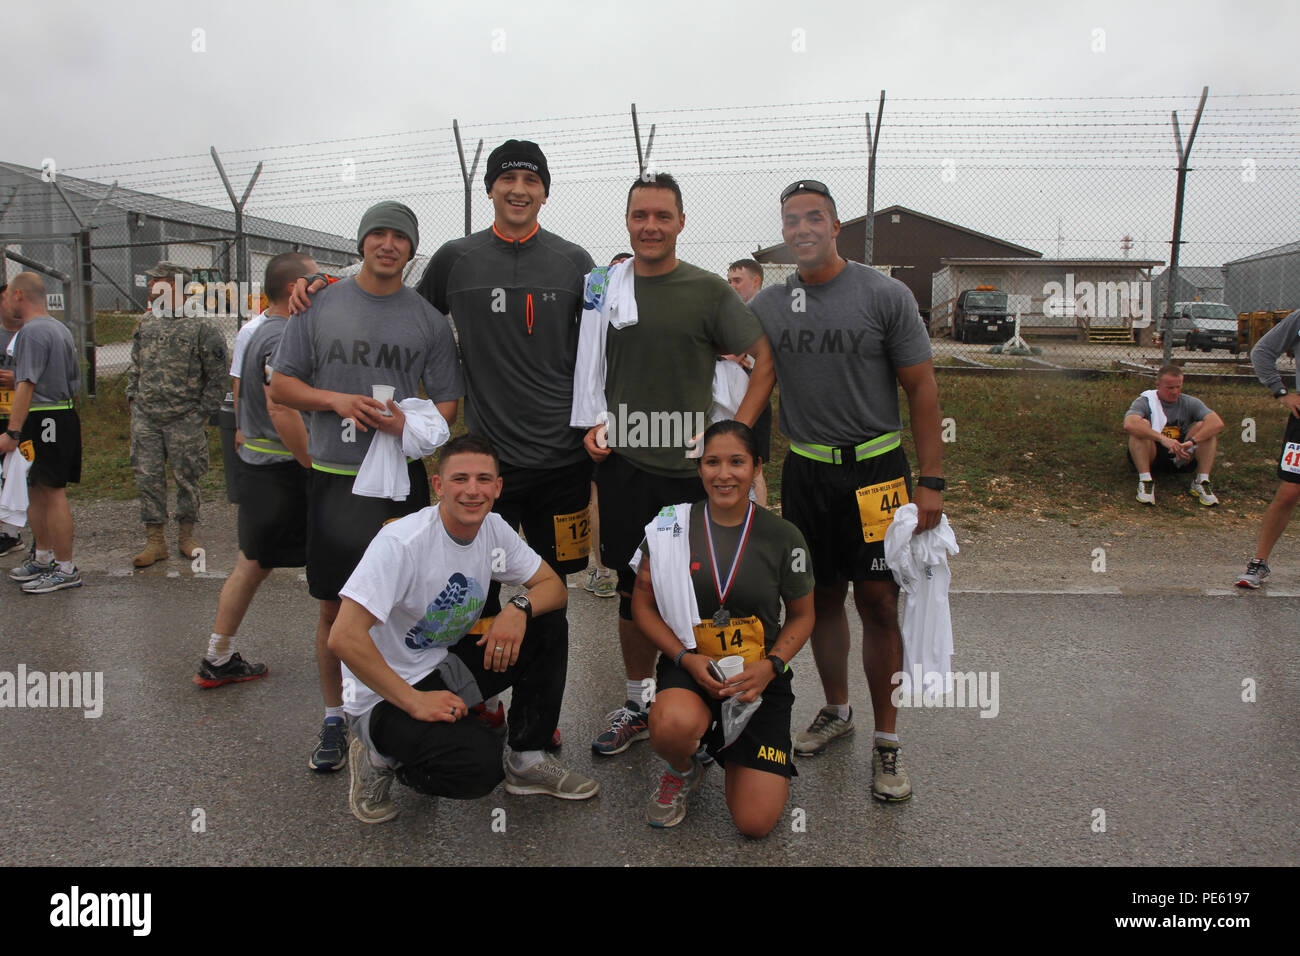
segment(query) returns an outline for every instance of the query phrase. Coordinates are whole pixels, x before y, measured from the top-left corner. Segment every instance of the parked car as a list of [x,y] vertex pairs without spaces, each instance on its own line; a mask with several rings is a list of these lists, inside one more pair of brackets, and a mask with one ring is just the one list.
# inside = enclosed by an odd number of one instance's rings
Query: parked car
[[1014,328],[1014,317],[1009,308],[1009,300],[1007,292],[997,291],[991,286],[979,286],[975,289],[961,291],[956,303],[953,318],[953,338],[959,342],[1002,342],[1012,335]]
[[1209,352],[1215,349],[1225,349],[1235,355],[1239,353],[1238,336],[1238,324],[1236,318],[1194,318],[1192,327],[1186,334],[1185,347],[1190,351],[1197,350]]
[[[1188,337],[1194,328],[1209,332],[1206,322],[1231,322],[1233,331],[1231,344],[1225,339],[1222,344],[1213,347],[1231,347],[1235,352],[1236,334],[1236,313],[1227,305],[1223,303],[1193,301],[1176,303],[1175,310],[1176,317],[1169,321],[1164,333],[1171,339],[1173,347],[1191,347],[1188,343]],[[1209,339],[1200,346],[1208,352]]]

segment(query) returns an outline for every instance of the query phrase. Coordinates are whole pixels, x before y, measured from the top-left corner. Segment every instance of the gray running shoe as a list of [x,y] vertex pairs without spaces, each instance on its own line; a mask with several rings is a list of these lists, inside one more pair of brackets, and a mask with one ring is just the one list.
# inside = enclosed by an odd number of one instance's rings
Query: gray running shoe
[[23,592],[29,594],[41,594],[69,588],[79,588],[84,584],[79,570],[74,568],[71,572],[64,572],[55,565],[39,577],[28,581],[22,585]]
[[14,582],[27,582],[35,580],[56,569],[58,565],[53,561],[43,563],[36,561],[33,556],[24,563],[10,570],[9,577]]
[[1215,494],[1211,491],[1209,481],[1203,481],[1199,482],[1194,479],[1190,487],[1191,494],[1197,497],[1201,504],[1208,507],[1214,507],[1219,505],[1219,500]]
[[873,765],[872,796],[879,800],[890,802],[900,802],[909,799],[913,793],[908,776],[902,765],[901,750],[897,744],[876,739],[873,754]]
[[837,738],[851,734],[854,730],[852,707],[847,720],[839,718],[835,707],[828,706],[821,709],[807,731],[797,734],[793,740],[795,753],[804,756],[819,754],[826,750],[829,744]]
[[1248,564],[1245,572],[1236,583],[1237,587],[1248,589],[1258,589],[1263,582],[1270,576],[1271,572],[1269,567],[1264,561],[1252,559]]
[[649,825],[659,828],[674,827],[686,817],[686,806],[688,795],[701,784],[707,768],[697,757],[693,755],[690,769],[684,776],[667,765],[646,807],[646,818]]
[[1138,502],[1150,505],[1155,505],[1154,481],[1149,481],[1139,480],[1136,498]]
[[399,812],[390,797],[390,790],[396,774],[391,768],[377,768],[372,765],[369,750],[357,735],[352,735],[349,747],[350,772],[349,807],[354,816],[363,823],[378,824],[392,820]]
[[567,769],[548,751],[540,762],[523,772],[516,772],[511,767],[508,754],[503,757],[505,776],[505,791],[517,795],[544,794],[567,800],[584,800],[596,795],[599,790],[599,783]]

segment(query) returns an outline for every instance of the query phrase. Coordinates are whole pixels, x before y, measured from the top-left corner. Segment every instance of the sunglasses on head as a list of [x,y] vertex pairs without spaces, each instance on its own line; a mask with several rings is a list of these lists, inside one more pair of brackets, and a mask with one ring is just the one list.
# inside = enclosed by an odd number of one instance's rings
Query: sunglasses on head
[[809,192],[824,196],[828,199],[832,198],[829,189],[824,183],[814,180],[801,180],[790,185],[783,190],[779,199],[783,203],[792,195],[799,192]]

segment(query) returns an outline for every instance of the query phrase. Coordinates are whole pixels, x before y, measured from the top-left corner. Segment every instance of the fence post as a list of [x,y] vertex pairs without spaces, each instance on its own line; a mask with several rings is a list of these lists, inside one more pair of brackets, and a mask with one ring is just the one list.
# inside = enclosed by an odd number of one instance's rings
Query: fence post
[[457,119],[453,119],[453,130],[461,169],[464,188],[464,232],[466,236],[470,235],[472,230],[471,214],[472,210],[472,187],[483,145],[482,137],[478,140],[472,165],[467,170],[463,147]]
[[631,113],[638,163],[638,177],[644,180],[646,170],[649,160],[656,127],[653,122],[643,151],[639,127],[636,104],[631,103]]
[[867,139],[869,148],[866,217],[864,223],[864,265],[872,266],[874,238],[874,209],[875,187],[876,157],[885,97],[883,88],[880,92],[875,133],[873,137],[869,113],[865,114]]
[[[237,199],[223,165],[214,145],[210,152],[233,207],[235,216],[236,270],[236,275],[231,278],[238,284],[242,282],[251,284],[249,255],[243,227],[243,209],[263,168],[263,163],[259,161],[241,198]],[[236,312],[237,327],[242,326],[247,307],[242,294]]]
[[1208,86],[1204,86],[1193,124],[1185,146],[1182,141],[1176,109],[1172,114],[1173,128],[1179,160],[1173,230],[1168,278],[1166,285],[1166,314],[1163,331],[1164,365],[1171,364],[1172,350],[1172,331],[1170,327],[1174,302],[1176,301],[1179,256],[1181,241],[1181,231],[1186,175],[1188,171],[1187,162],[1208,94]]

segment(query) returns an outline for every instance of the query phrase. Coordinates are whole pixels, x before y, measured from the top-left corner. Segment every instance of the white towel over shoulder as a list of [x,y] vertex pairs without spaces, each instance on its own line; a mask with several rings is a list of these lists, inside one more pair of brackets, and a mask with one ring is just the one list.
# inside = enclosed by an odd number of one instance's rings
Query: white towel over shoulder
[[608,326],[620,329],[635,325],[638,320],[632,263],[631,258],[608,268],[597,268],[587,275],[584,290],[584,310],[580,322],[570,426],[588,428],[607,422],[605,388],[606,369],[605,358],[606,335]]
[[1159,398],[1155,389],[1151,389],[1141,393],[1147,400],[1149,405],[1151,426],[1156,432],[1162,432],[1167,422],[1167,417],[1163,408],[1163,404]]
[[405,501],[410,492],[407,458],[422,458],[432,453],[450,438],[449,427],[433,402],[427,399],[409,398],[396,403],[406,417],[401,439],[382,432],[376,432],[354,482],[352,493],[363,496]]
[[942,516],[938,527],[914,535],[919,520],[916,504],[910,503],[897,509],[885,536],[884,547],[886,561],[905,596],[902,630],[905,673],[911,675],[919,671],[922,676],[934,673],[943,675],[943,688],[927,686],[926,690],[945,694],[952,690],[951,661],[953,643],[949,599],[950,573],[947,556],[960,551],[946,515]]
[[[661,616],[685,648],[695,648],[694,626],[701,618],[690,575],[690,557],[689,534],[691,504],[677,504],[664,507],[644,529],[650,549],[650,571],[654,584],[655,599]],[[642,553],[639,548],[628,563],[634,571],[639,569]]]

